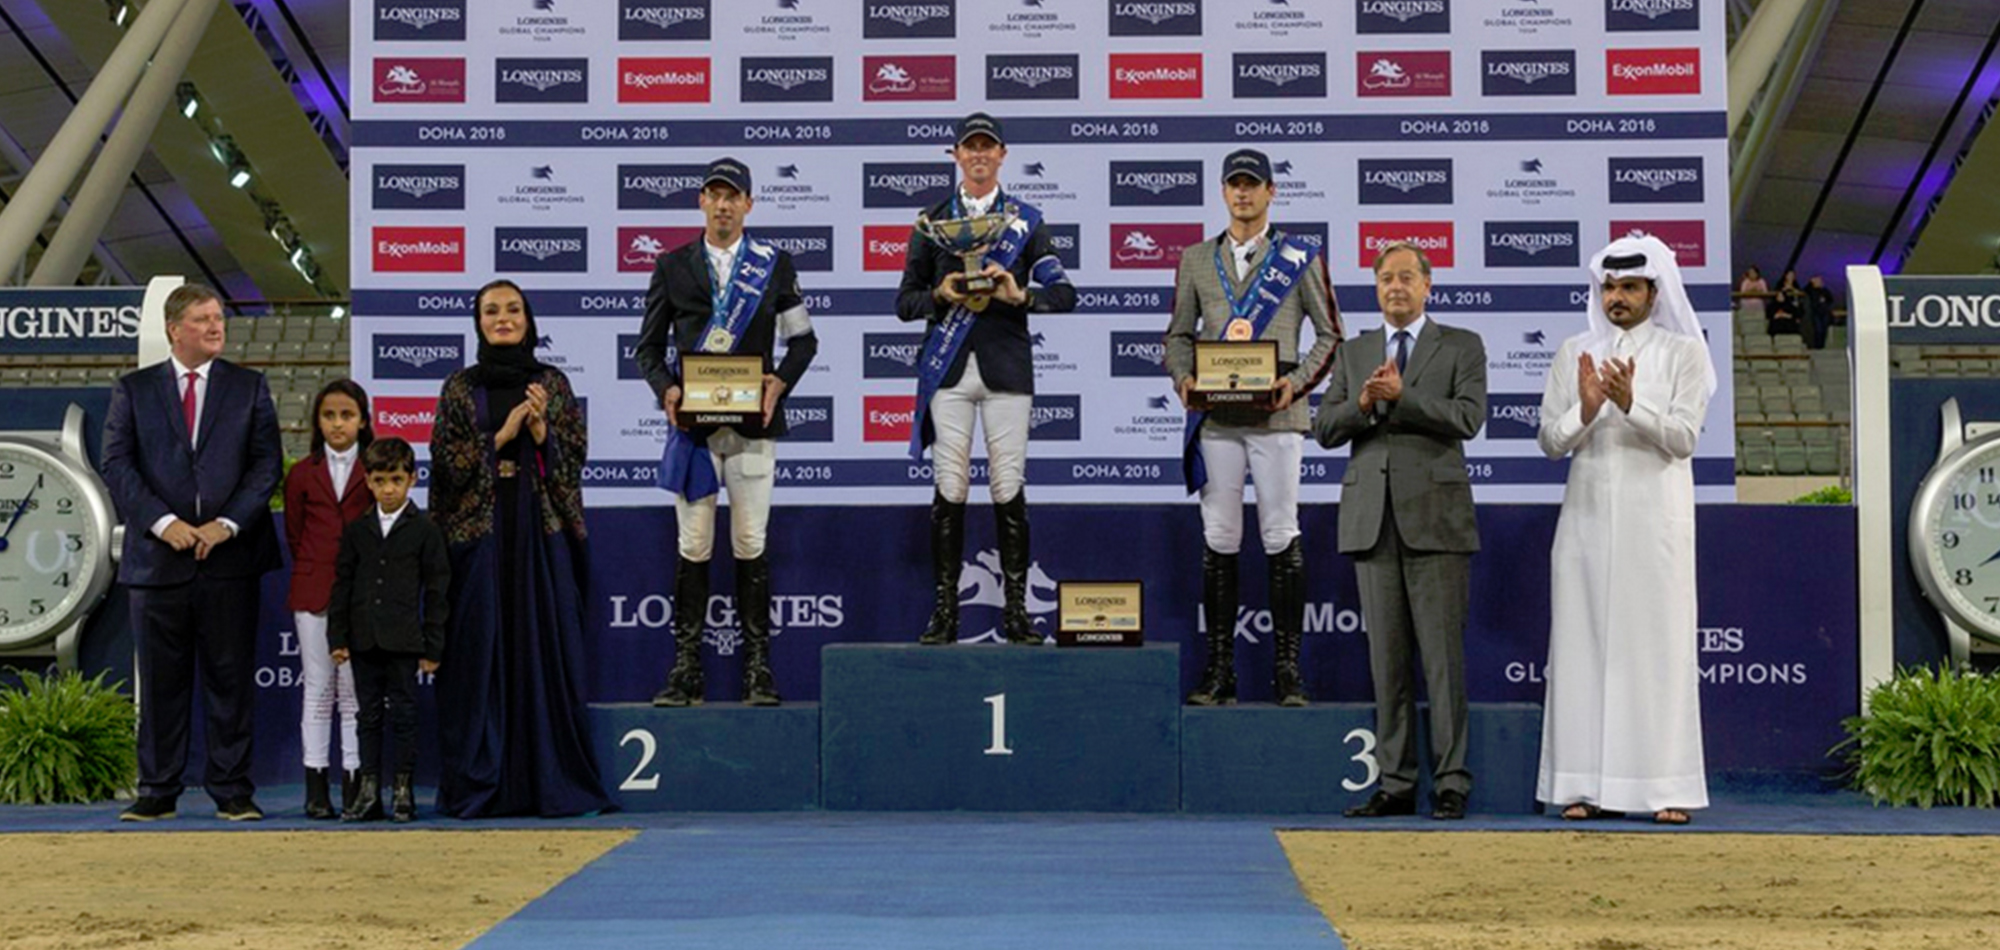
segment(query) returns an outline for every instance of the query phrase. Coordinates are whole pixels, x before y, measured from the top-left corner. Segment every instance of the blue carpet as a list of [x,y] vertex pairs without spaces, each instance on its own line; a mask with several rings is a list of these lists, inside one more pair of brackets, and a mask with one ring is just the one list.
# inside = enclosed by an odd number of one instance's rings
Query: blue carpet
[[822,815],[813,821],[772,821],[731,817],[649,831],[598,860],[471,945],[474,950],[672,946],[724,950],[802,946],[875,950],[1021,947],[1166,950],[1234,946],[1269,948],[1340,948],[1339,938],[1302,894],[1268,823],[1105,817],[898,816],[903,820]]

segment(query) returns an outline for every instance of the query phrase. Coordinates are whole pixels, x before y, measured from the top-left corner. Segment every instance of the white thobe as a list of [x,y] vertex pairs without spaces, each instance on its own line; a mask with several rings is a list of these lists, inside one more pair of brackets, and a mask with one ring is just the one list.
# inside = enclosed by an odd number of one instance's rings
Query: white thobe
[[1639,812],[1707,807],[1700,718],[1693,475],[1691,462],[1707,409],[1706,347],[1702,340],[1656,327],[1649,320],[1592,353],[1599,363],[1612,354],[1636,357],[1630,412],[1607,400],[1589,425],[1583,424],[1576,375],[1585,335],[1565,340],[1550,370],[1541,409],[1539,443],[1549,458],[1572,458],[1552,552],[1550,642],[1537,799],[1554,804],[1590,803],[1606,809]]

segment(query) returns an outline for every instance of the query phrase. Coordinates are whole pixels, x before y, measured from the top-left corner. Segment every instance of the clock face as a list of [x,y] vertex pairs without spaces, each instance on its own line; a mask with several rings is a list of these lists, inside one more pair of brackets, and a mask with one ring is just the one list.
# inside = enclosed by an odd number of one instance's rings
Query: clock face
[[1973,634],[1992,640],[2000,640],[2000,440],[1971,443],[1946,459],[1920,491],[1911,527],[1912,555],[1919,576],[1933,603]]
[[103,538],[91,495],[55,454],[15,444],[0,444],[0,647],[31,645],[68,623],[92,593],[94,576],[104,561]]

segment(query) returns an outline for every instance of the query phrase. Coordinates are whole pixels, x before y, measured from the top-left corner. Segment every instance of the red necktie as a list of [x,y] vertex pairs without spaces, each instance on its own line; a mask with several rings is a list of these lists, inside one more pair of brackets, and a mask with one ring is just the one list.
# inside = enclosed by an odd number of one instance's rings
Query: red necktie
[[184,392],[182,404],[185,420],[191,443],[194,438],[197,419],[197,399],[196,386],[198,378],[198,373],[191,371],[186,374],[187,383]]

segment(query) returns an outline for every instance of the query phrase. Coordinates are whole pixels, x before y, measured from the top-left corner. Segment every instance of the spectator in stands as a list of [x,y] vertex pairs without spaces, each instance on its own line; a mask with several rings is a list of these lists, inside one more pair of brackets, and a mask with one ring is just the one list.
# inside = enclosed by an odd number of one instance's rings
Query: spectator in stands
[[437,407],[432,442],[431,511],[450,544],[452,586],[438,699],[441,764],[438,810],[462,818],[514,815],[573,816],[611,808],[590,744],[583,694],[584,587],[588,575],[581,474],[587,455],[587,433],[581,407],[564,373],[534,358],[538,335],[529,303],[517,284],[499,279],[482,287],[476,298],[477,362],[446,379]]
[[1807,345],[1813,349],[1824,349],[1828,333],[1833,321],[1835,298],[1830,288],[1826,287],[1823,276],[1813,275],[1804,291],[1805,310],[1808,320]]
[[1765,333],[1770,334],[1768,312],[1768,300],[1769,288],[1758,267],[1753,265],[1746,268],[1737,288],[1737,310],[1743,318],[1749,320],[1765,320]]
[[1802,333],[1801,323],[1804,312],[1804,290],[1799,284],[1795,270],[1788,269],[1784,273],[1772,304],[1769,333],[1773,335]]

